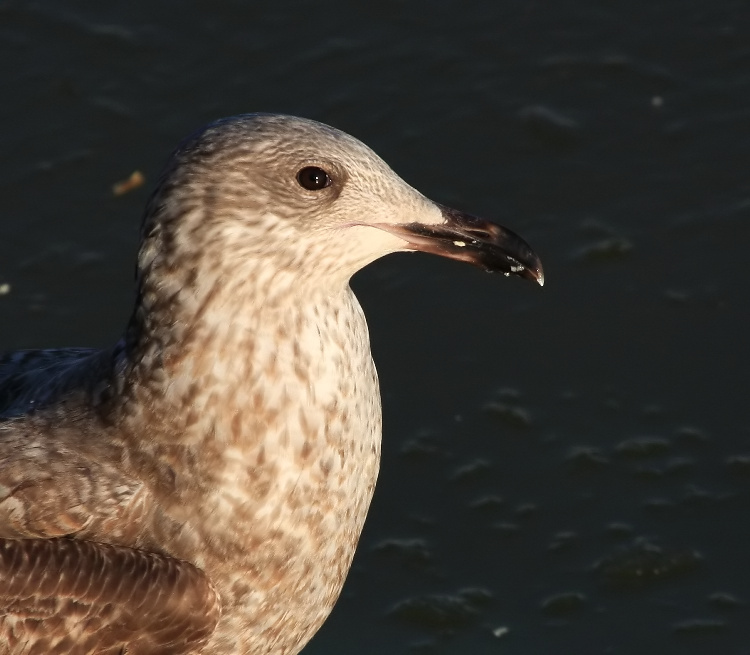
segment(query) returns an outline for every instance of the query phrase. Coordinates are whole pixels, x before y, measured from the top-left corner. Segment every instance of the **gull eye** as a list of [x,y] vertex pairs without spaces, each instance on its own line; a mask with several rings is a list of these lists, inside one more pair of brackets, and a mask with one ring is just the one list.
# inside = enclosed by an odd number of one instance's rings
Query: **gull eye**
[[332,182],[330,175],[324,170],[315,166],[309,166],[301,169],[297,174],[297,181],[305,189],[313,191],[322,189],[329,186]]

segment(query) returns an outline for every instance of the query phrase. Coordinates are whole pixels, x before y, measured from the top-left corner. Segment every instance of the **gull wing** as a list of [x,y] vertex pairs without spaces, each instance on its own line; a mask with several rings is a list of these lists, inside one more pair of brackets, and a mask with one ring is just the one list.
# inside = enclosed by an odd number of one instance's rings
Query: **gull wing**
[[34,653],[65,655],[181,655],[198,652],[213,632],[221,613],[219,597],[207,576],[192,564],[172,558],[131,548],[62,538],[50,539],[0,540],[0,652],[4,655],[30,655]]
[[[157,553],[91,541],[92,534],[101,534],[118,543],[134,543],[153,499],[142,481],[128,475],[118,465],[124,458],[123,444],[105,438],[90,401],[108,382],[118,351],[67,349],[15,352],[0,358],[0,655],[180,655],[198,652],[211,635],[220,617],[220,598],[207,576],[192,564]],[[69,412],[67,428],[54,424],[58,410]]]
[[113,350],[72,349],[17,351],[0,357],[0,538],[50,538],[75,535],[84,538],[91,536],[80,533],[95,525],[115,543],[132,542],[139,528],[139,520],[147,511],[151,498],[142,481],[125,474],[120,464],[126,457],[122,443],[105,437],[105,428],[92,404],[93,396],[107,387],[121,344]]
[[96,392],[99,385],[109,377],[114,363],[120,355],[124,346],[121,341],[113,350],[102,350],[75,348],[14,351],[0,356],[0,418],[22,415],[45,407],[70,393],[83,392],[90,395]]

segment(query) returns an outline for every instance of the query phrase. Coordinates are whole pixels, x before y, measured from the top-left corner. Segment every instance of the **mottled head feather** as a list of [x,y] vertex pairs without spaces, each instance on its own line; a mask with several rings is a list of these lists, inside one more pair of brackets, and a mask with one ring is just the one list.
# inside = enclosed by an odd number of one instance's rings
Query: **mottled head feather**
[[[370,228],[362,242],[352,244],[353,227],[377,223],[407,223],[414,220],[442,221],[436,206],[402,181],[375,153],[355,138],[328,126],[313,121],[287,116],[263,114],[248,114],[214,122],[185,140],[172,156],[145,213],[143,232],[144,241],[139,260],[142,275],[159,262],[171,267],[175,258],[189,258],[197,261],[206,256],[222,259],[231,253],[232,267],[269,261],[297,271],[300,278],[308,279],[318,268],[332,274],[338,283],[345,282],[353,273],[373,259],[404,246],[404,241]],[[306,166],[319,166],[331,176],[331,186],[315,191],[304,189],[297,180],[297,173]]]

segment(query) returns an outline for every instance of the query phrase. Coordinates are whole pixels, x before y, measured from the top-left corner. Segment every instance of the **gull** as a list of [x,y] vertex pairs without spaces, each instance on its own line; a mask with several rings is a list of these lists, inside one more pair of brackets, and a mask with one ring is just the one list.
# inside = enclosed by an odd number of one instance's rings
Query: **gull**
[[321,626],[338,598],[362,530],[378,473],[381,443],[381,403],[365,317],[348,283],[352,274],[378,258],[395,251],[424,251],[544,284],[541,262],[526,242],[505,227],[432,202],[404,182],[367,145],[332,127],[296,117],[257,113],[219,120],[190,135],[172,154],[145,209],[136,266],[136,301],[122,338],[110,349],[19,350],[0,357],[0,651],[3,655],[60,654],[74,655],[297,654]]

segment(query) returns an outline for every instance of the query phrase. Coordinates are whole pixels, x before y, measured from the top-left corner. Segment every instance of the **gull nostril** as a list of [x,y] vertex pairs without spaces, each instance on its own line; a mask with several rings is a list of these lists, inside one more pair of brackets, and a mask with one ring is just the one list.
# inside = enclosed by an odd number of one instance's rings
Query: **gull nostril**
[[468,229],[464,231],[467,235],[477,239],[484,239],[491,238],[492,234],[488,230],[476,229]]

